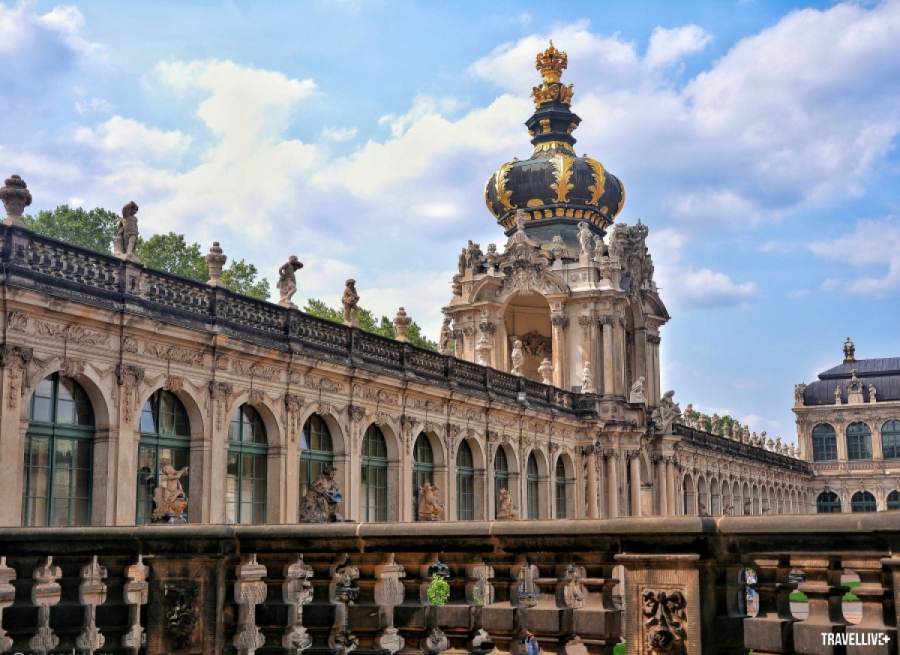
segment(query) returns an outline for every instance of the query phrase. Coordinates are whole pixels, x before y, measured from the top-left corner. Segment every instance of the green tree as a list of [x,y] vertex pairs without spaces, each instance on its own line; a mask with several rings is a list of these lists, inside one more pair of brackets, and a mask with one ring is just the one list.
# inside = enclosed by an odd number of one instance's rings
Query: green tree
[[[362,330],[396,340],[397,332],[392,320],[385,316],[381,317],[379,322],[371,312],[363,308],[359,308],[359,325]],[[343,323],[343,313],[326,305],[323,301],[316,299],[309,299],[302,310],[307,313],[337,323]],[[407,330],[407,337],[412,345],[430,350],[437,351],[437,343],[428,339],[421,334],[421,327],[413,320]]]
[[196,243],[188,245],[184,236],[173,232],[154,235],[148,239],[139,238],[135,254],[145,266],[161,270],[205,283],[209,279],[207,263],[201,252],[200,246]]
[[257,280],[258,270],[252,263],[247,263],[242,259],[231,263],[223,272],[221,280],[229,290],[261,300],[267,300],[270,296],[270,290],[267,278]]
[[115,213],[98,207],[88,211],[81,208],[71,208],[67,205],[60,205],[56,209],[40,211],[37,216],[27,215],[23,216],[23,220],[28,227],[36,233],[106,254],[112,254],[111,244],[115,237],[119,216]]
[[311,315],[327,320],[338,323],[343,323],[342,313],[329,307],[322,301],[310,298],[302,310]]

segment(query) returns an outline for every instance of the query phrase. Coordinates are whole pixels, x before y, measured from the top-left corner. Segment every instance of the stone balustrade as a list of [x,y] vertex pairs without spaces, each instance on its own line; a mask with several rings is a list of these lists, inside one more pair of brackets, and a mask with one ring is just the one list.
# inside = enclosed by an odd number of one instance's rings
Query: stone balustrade
[[[624,638],[629,655],[740,653],[896,653],[895,589],[900,589],[900,523],[892,513],[856,515],[740,517],[656,517],[624,519],[437,524],[351,524],[256,526],[191,525],[126,528],[9,528],[0,533],[0,652],[175,653],[308,653],[317,655],[359,653],[524,653],[524,630],[532,631],[544,652],[608,654]],[[860,577],[861,621],[851,625],[841,613],[841,575],[851,571]],[[444,568],[450,592],[446,605],[430,605],[427,592],[434,570]],[[753,618],[746,616],[745,568],[754,569],[760,610]],[[792,615],[788,595],[797,588],[809,597],[809,616],[801,621]],[[886,646],[830,646],[824,632],[868,644],[887,634]],[[806,581],[795,586],[789,574],[800,568]]]

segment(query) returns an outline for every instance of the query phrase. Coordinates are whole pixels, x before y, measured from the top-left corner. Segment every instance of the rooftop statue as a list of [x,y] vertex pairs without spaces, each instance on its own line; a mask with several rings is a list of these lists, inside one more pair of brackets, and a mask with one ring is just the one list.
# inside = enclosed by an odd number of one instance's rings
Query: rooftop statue
[[347,279],[346,286],[342,297],[343,311],[343,323],[350,326],[359,327],[358,310],[358,304],[360,297],[355,288],[355,279]]
[[524,375],[523,368],[525,359],[522,350],[522,342],[519,340],[515,340],[511,356],[512,367],[510,373],[520,377]]
[[309,485],[304,499],[300,508],[300,523],[344,522],[341,514],[337,512],[337,506],[344,501],[338,485],[334,479],[337,469],[333,465],[327,464],[313,483]]
[[452,354],[450,343],[453,338],[453,333],[450,325],[452,318],[450,317],[445,317],[440,330],[439,345],[438,349],[441,354],[446,355]]
[[136,214],[139,208],[135,202],[131,201],[122,208],[122,216],[119,220],[117,226],[117,234],[114,241],[114,255],[119,258],[137,262],[138,260],[135,254],[139,234]]
[[671,431],[673,422],[681,415],[680,406],[673,401],[674,391],[669,389],[661,399],[658,407],[652,411],[651,419],[655,428],[658,433],[666,433]]
[[297,306],[291,302],[291,298],[297,291],[296,271],[304,266],[295,255],[291,255],[288,261],[279,268],[279,280],[276,287],[280,292],[281,296],[278,304],[281,306],[296,308]]

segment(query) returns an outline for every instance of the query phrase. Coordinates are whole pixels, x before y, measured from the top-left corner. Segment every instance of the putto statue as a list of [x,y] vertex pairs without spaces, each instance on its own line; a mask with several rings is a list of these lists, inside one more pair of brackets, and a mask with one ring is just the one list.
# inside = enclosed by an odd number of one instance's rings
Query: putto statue
[[524,356],[522,350],[522,343],[520,340],[516,340],[511,354],[512,367],[510,373],[513,375],[521,377],[523,376]]
[[660,405],[652,412],[651,419],[655,428],[658,433],[666,433],[671,431],[673,422],[682,414],[679,405],[673,401],[674,391],[669,389],[660,401]]
[[358,310],[358,304],[360,297],[355,288],[355,279],[347,279],[346,286],[342,297],[343,311],[343,324],[355,327],[359,327]]
[[279,268],[279,280],[276,287],[280,292],[280,299],[278,304],[285,307],[296,308],[297,306],[291,302],[291,298],[297,291],[296,271],[304,266],[295,255],[291,255],[288,261]]
[[337,468],[329,464],[323,468],[322,472],[308,488],[300,509],[300,522],[309,523],[344,522],[341,514],[337,512],[337,507],[343,500],[339,487],[334,479]]
[[507,489],[500,489],[498,500],[499,502],[496,516],[496,520],[513,520],[517,518],[518,514],[518,507],[513,505],[510,491]]
[[132,200],[122,208],[122,216],[119,220],[117,226],[117,234],[114,241],[114,255],[118,258],[136,262],[140,262],[135,255],[135,251],[138,240],[138,223],[136,215],[139,209],[138,205]]
[[445,317],[440,330],[439,345],[438,351],[443,355],[451,355],[452,353],[450,343],[453,338],[453,333],[450,327],[451,317]]
[[581,392],[584,394],[591,394],[595,393],[594,381],[593,378],[590,361],[585,361],[583,365],[582,376],[582,388]]
[[435,485],[430,485],[427,481],[419,490],[418,521],[439,521],[445,505],[437,499],[436,493],[440,489]]
[[153,497],[155,508],[151,516],[152,523],[186,523],[185,511],[188,501],[180,481],[181,476],[188,476],[188,467],[176,471],[171,465],[164,465],[159,480],[159,485],[154,491]]
[[630,403],[645,403],[646,401],[644,395],[644,383],[645,379],[644,376],[640,376],[632,385],[630,391]]
[[554,368],[550,359],[545,357],[538,368],[538,371],[542,378],[543,383],[547,385],[552,385],[552,375],[554,371]]

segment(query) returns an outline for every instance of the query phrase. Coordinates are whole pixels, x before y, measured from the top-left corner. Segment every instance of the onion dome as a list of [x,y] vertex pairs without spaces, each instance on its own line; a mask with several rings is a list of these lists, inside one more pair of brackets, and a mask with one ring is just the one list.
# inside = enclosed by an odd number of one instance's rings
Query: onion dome
[[540,220],[544,224],[585,220],[602,234],[620,212],[625,200],[624,188],[618,179],[606,171],[600,162],[585,155],[577,156],[573,148],[576,141],[572,134],[582,120],[570,110],[573,88],[560,83],[562,71],[567,68],[567,54],[554,48],[551,40],[550,48],[537,55],[536,68],[544,77],[541,85],[531,91],[537,109],[525,124],[533,138],[534,152],[529,159],[521,161],[516,159],[503,165],[488,181],[485,190],[485,204],[509,235],[515,228],[515,213],[521,208],[529,220],[525,227],[538,227],[531,221]]

